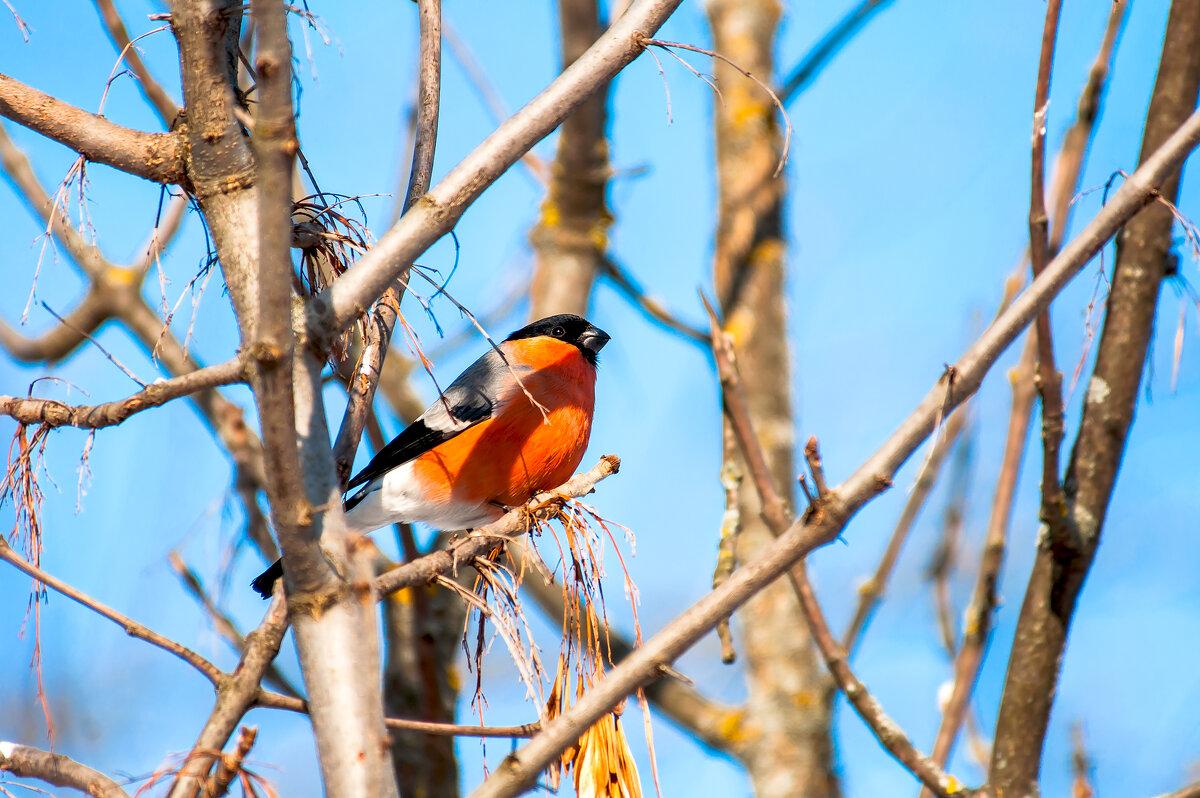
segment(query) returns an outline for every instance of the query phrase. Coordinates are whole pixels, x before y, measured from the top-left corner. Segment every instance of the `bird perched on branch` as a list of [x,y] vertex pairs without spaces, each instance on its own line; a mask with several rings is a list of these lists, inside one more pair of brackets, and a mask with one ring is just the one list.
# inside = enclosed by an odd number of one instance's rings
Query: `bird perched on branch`
[[[468,367],[418,419],[376,454],[366,467],[350,480],[344,506],[348,529],[363,534],[390,524],[423,522],[443,530],[471,529],[499,519],[509,507],[521,505],[539,491],[556,487],[569,479],[581,461],[590,437],[598,353],[611,337],[579,316],[564,314],[544,318],[519,329]],[[265,599],[283,572],[279,561],[251,583]]]

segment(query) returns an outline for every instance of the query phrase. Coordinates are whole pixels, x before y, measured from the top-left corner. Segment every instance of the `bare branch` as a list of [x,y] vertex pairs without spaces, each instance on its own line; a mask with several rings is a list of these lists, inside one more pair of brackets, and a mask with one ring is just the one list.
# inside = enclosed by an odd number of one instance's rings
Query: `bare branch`
[[110,38],[137,79],[138,86],[167,128],[171,128],[179,112],[179,108],[149,71],[132,42],[127,29],[112,0],[95,0],[95,4]]
[[870,617],[884,593],[901,550],[918,515],[929,498],[947,456],[965,427],[966,412],[957,409],[948,419],[940,437],[930,452],[919,477],[913,486],[874,574],[858,589],[859,599],[851,620],[842,638],[841,645],[846,651],[847,658],[851,656]]
[[56,786],[74,789],[96,798],[129,798],[128,793],[109,777],[63,755],[9,742],[0,742],[0,772],[8,772],[20,778],[37,779]]
[[870,20],[874,15],[888,5],[892,0],[862,0],[830,29],[790,72],[777,93],[784,104],[788,103],[804,90],[840,51]]
[[[1061,519],[1046,519],[1051,532],[1041,536],[1014,637],[996,729],[989,781],[998,794],[1019,795],[1037,790],[1044,738],[1057,686],[1062,654],[1079,593],[1093,562],[1135,410],[1154,322],[1161,282],[1166,271],[1174,219],[1166,203],[1173,203],[1178,192],[1182,160],[1174,163],[1161,157],[1196,124],[1195,104],[1200,86],[1200,0],[1174,0],[1170,9],[1159,68],[1147,115],[1138,172],[1156,172],[1151,204],[1131,219],[1121,234],[1105,321],[1079,430],[1063,484],[1067,486],[1062,522],[1072,525],[1072,540],[1055,539],[1053,524]],[[1070,245],[1045,269],[1044,278],[1072,249]]]
[[[348,482],[364,425],[383,371],[383,367],[412,265],[411,261],[400,270],[388,290],[389,295],[377,304],[369,320],[356,377],[347,381],[349,399],[333,450],[340,486]],[[407,213],[428,190],[431,182],[439,119],[441,79],[441,0],[419,0],[420,51],[417,117],[409,182],[402,205],[403,213]]]
[[448,232],[474,200],[530,148],[548,134],[584,99],[642,52],[641,40],[656,31],[682,0],[639,0],[579,59],[526,106],[497,129],[409,211],[381,238],[378,244],[309,305],[307,331],[313,342],[322,343],[340,332],[379,296],[398,275],[435,241]]
[[936,420],[972,395],[996,359],[1065,284],[1082,269],[1124,222],[1153,199],[1157,186],[1175,171],[1200,140],[1200,113],[1193,114],[1117,191],[1096,217],[1047,267],[1043,274],[1004,312],[956,362],[955,390],[948,403],[944,384],[938,383],[889,439],[851,477],[832,491],[821,512],[794,524],[757,559],[743,564],[728,580],[647,641],[575,704],[515,753],[473,794],[474,798],[499,798],[513,795],[534,782],[541,770],[577,740],[580,733],[641,685],[646,684],[725,617],[814,548],[834,541],[854,513],[890,485],[894,474],[933,429]]
[[[1042,402],[1042,433],[1043,453],[1041,518],[1048,525],[1050,533],[1060,545],[1076,545],[1071,540],[1073,532],[1067,519],[1060,476],[1060,451],[1064,428],[1061,374],[1056,369],[1049,308],[1039,315],[1036,324],[1036,338],[1038,349],[1038,387]],[[1031,198],[1028,220],[1030,235],[1030,258],[1034,278],[1042,273],[1050,256],[1044,180],[1045,140],[1051,73],[1062,0],[1048,0],[1041,47],[1033,116]]]
[[[486,738],[528,738],[540,731],[540,723],[535,722],[514,726],[481,726],[431,722],[389,717],[384,720],[389,729],[420,732],[424,734],[446,736],[460,736]],[[298,698],[262,691],[256,701],[256,706],[289,711],[307,715],[309,711],[308,703]]]
[[111,318],[112,308],[104,295],[93,287],[72,311],[67,314],[58,324],[37,338],[25,338],[0,318],[0,344],[14,359],[27,363],[54,362],[64,359],[89,339],[90,335],[96,332],[100,326]]
[[170,798],[191,798],[200,795],[206,778],[219,754],[248,710],[254,706],[261,689],[260,684],[266,671],[277,654],[288,626],[287,600],[279,593],[273,599],[261,624],[246,636],[244,650],[237,666],[228,677],[223,675],[218,685],[216,704],[185,763],[178,773],[169,793]]
[[197,669],[216,686],[223,676],[219,669],[206,659],[188,648],[153,631],[51,575],[24,559],[12,548],[4,537],[0,535],[0,558],[34,579],[122,627],[129,636],[145,641],[170,653]]
[[206,388],[245,382],[244,366],[239,358],[208,367],[168,380],[162,380],[127,398],[95,406],[71,406],[56,400],[12,397],[0,395],[0,412],[26,424],[45,424],[51,427],[70,426],[86,429],[95,429],[120,424],[132,415]]
[[1200,798],[1200,781],[1196,781],[1176,791],[1158,796],[1158,798]]
[[[887,715],[850,669],[846,652],[835,640],[809,582],[804,560],[794,563],[788,573],[817,646],[843,694],[885,749],[929,788],[942,798],[959,791],[960,785],[919,752],[905,734]],[[722,332],[715,312],[705,299],[712,324],[714,353],[721,384],[724,412],[748,468],[762,507],[762,517],[777,540],[793,522],[790,513],[777,493],[744,396],[730,338]],[[805,514],[811,518],[820,518],[831,497],[823,475],[820,456],[815,439],[810,439],[804,449],[806,460],[814,479],[817,495]],[[965,418],[965,412],[956,412],[956,417]]]
[[187,184],[187,175],[182,137],[174,133],[151,134],[118,125],[101,116],[81,110],[0,73],[0,116],[10,119],[74,150],[93,162],[104,164],[157,183]]
[[1025,450],[1036,391],[1034,382],[1036,343],[1031,336],[1026,342],[1021,359],[1011,378],[1013,396],[1005,445],[974,591],[966,614],[962,644],[954,661],[954,687],[945,707],[931,756],[940,767],[945,765],[969,706],[990,634],[993,613],[998,599],[997,587],[1006,549],[1007,536],[1020,469]]
[[497,521],[474,530],[467,535],[452,542],[448,549],[434,552],[399,566],[377,577],[374,582],[374,589],[380,598],[403,588],[432,583],[437,575],[449,573],[461,564],[469,564],[473,559],[509,539],[525,534],[529,529],[529,514],[545,510],[566,499],[580,497],[591,492],[597,482],[617,472],[620,462],[616,456],[606,455],[587,473],[577,474],[558,488],[535,495],[524,506],[512,509]]
[[[169,561],[186,590],[201,606],[209,618],[217,632],[241,655],[245,654],[247,647],[247,640],[240,632],[232,619],[218,608],[212,598],[204,588],[198,576],[176,551],[171,551],[168,556]],[[262,678],[288,696],[299,698],[301,694],[272,662],[267,666]]]
[[616,287],[648,317],[707,349],[711,345],[709,336],[697,328],[681,320],[669,311],[659,302],[645,292],[627,271],[610,258],[605,258],[601,263],[601,272],[611,280]]

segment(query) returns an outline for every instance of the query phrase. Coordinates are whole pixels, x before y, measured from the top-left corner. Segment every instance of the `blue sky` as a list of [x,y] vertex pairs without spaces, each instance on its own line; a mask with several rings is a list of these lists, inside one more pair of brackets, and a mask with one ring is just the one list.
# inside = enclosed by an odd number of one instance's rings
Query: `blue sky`
[[[1027,240],[1029,119],[1045,3],[947,3],[895,0],[788,109],[795,129],[787,170],[788,302],[798,440],[818,435],[831,481],[846,476],[881,443],[990,316]],[[1138,414],[1097,562],[1080,602],[1047,743],[1042,787],[1048,795],[1068,791],[1071,724],[1083,722],[1101,793],[1151,796],[1179,786],[1200,758],[1200,685],[1192,665],[1200,654],[1200,555],[1196,404],[1200,394],[1195,312],[1190,308],[1177,391],[1169,390],[1180,299],[1165,287],[1147,394]],[[97,435],[81,510],[76,514],[77,465],[87,435],[70,429],[53,433],[47,452],[44,567],[81,589],[230,667],[236,661],[177,584],[165,556],[178,547],[245,628],[257,623],[263,607],[243,586],[261,565],[245,551],[224,583],[218,574],[242,524],[229,495],[230,465],[190,406],[178,403]],[[604,352],[591,452],[620,454],[624,468],[591,499],[599,511],[637,534],[636,556],[626,559],[640,591],[642,631],[652,633],[709,590],[721,508],[718,398],[710,361],[692,345],[649,324],[607,285],[597,288],[590,318],[614,337]],[[669,58],[662,58],[672,108],[653,60],[641,58],[617,79],[613,100],[612,253],[655,295],[695,323],[702,318],[695,290],[710,284],[714,191],[710,89]],[[191,669],[56,595],[42,609],[44,673],[64,752],[107,771],[143,775],[191,745],[210,707],[211,690]],[[393,194],[406,159],[404,121],[412,96],[416,9],[409,3],[312,4],[335,39],[329,46],[310,31],[311,65],[294,21],[303,91],[299,107],[301,142],[324,189],[354,194]],[[923,577],[945,499],[943,486],[922,515],[855,662],[861,677],[921,748],[929,749],[939,717],[934,696],[950,672],[936,633],[930,590]],[[115,56],[89,4],[14,3],[35,31],[25,45],[12,24],[0,21],[0,71],[94,111]],[[476,312],[485,312],[528,279],[530,230],[542,191],[519,167],[501,179],[462,218],[460,265],[449,290]],[[511,108],[529,100],[557,71],[557,27],[552,4],[446,3],[446,14]],[[1082,186],[1093,188],[1134,165],[1167,9],[1163,0],[1140,0],[1130,11]],[[914,477],[911,463],[891,491],[858,515],[840,543],[812,555],[814,578],[834,628],[842,628],[853,607],[855,586],[873,566]],[[22,625],[29,582],[10,568],[0,571],[0,738],[44,744],[29,668],[34,635]],[[1035,543],[1039,455],[1032,452],[1022,477],[993,641],[975,703],[985,730],[994,724],[1009,645]],[[1007,423],[1009,352],[978,395],[964,560],[953,585],[959,609],[968,598]],[[102,249],[118,263],[135,255],[154,219],[158,189],[100,166],[91,166],[87,205]],[[1052,152],[1070,119],[1104,26],[1108,3],[1066,3],[1048,123]],[[660,720],[654,731],[665,795],[748,793],[739,767],[700,748]],[[317,794],[311,733],[305,719],[257,710],[247,719],[261,728],[254,758],[287,795]],[[93,348],[52,369],[0,363],[0,392],[23,393],[32,379],[50,372],[92,395],[42,381],[36,394],[92,403],[125,396],[137,387]],[[838,761],[849,797],[916,789],[846,706],[838,705]],[[493,126],[457,63],[447,59],[435,180],[480,141]],[[38,226],[8,187],[0,188],[6,282],[0,312],[11,324],[25,305],[38,255]],[[1054,304],[1059,362],[1068,375],[1084,357],[1084,315],[1099,266],[1094,264]],[[776,58],[784,72],[844,11],[843,4],[787,3]],[[207,363],[225,360],[237,344],[218,275],[201,298],[192,350]],[[739,667],[722,666],[712,637],[683,658],[679,667],[714,697],[735,703],[745,694]],[[490,723],[525,722],[533,717],[499,644],[485,669]],[[203,235],[191,216],[163,266],[172,303],[204,261]],[[44,262],[35,297],[62,314],[77,301],[83,285],[63,256]],[[33,134],[5,125],[50,187],[66,174],[71,154]],[[130,78],[114,82],[105,113],[121,124],[158,130]],[[159,376],[156,365],[120,330],[108,327],[98,340],[142,379]],[[687,3],[660,37],[705,46],[710,42],[701,4]],[[170,34],[158,33],[141,42],[151,67],[178,100]],[[483,350],[479,339],[437,358],[438,377],[451,378]],[[466,739],[459,744],[466,786],[481,779],[481,745]],[[154,3],[119,3],[134,34],[151,30]],[[364,198],[373,229],[383,231],[393,199]],[[1075,229],[1097,211],[1101,192],[1090,191],[1075,203]],[[421,262],[447,270],[455,253],[442,241]],[[54,321],[35,301],[25,333],[36,334]],[[972,784],[982,773],[959,752],[951,770]],[[465,327],[451,306],[441,305],[437,316],[449,333]],[[1195,214],[1198,184],[1185,179],[1180,208]],[[523,305],[491,329],[502,335],[524,319]],[[420,312],[409,312],[427,345],[437,336]],[[613,598],[613,620],[628,630],[629,608]],[[1068,437],[1078,422],[1080,390],[1068,405]],[[486,749],[493,766],[508,749],[495,740]],[[332,389],[326,399],[336,419],[344,400]],[[279,662],[296,675],[294,654],[286,649]],[[1183,275],[1196,280],[1196,262],[1183,258]],[[12,524],[9,506],[0,509],[0,529]],[[644,745],[633,744],[646,774]]]

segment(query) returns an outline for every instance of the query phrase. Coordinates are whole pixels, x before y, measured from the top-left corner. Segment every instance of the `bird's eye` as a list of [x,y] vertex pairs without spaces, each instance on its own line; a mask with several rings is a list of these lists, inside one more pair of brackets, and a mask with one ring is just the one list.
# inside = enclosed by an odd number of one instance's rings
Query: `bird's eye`
[[561,338],[565,336],[566,332],[564,327],[560,326],[555,326],[552,331],[552,334],[554,337]]

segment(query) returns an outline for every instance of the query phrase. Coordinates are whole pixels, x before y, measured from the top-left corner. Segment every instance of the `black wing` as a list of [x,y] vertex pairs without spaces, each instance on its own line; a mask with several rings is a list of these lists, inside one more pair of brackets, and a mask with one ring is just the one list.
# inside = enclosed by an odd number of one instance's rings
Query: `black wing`
[[352,478],[347,486],[348,490],[370,481],[422,454],[492,416],[499,402],[503,401],[500,378],[507,372],[507,368],[493,349],[471,365],[444,391],[443,395],[414,422],[375,455],[365,468]]

